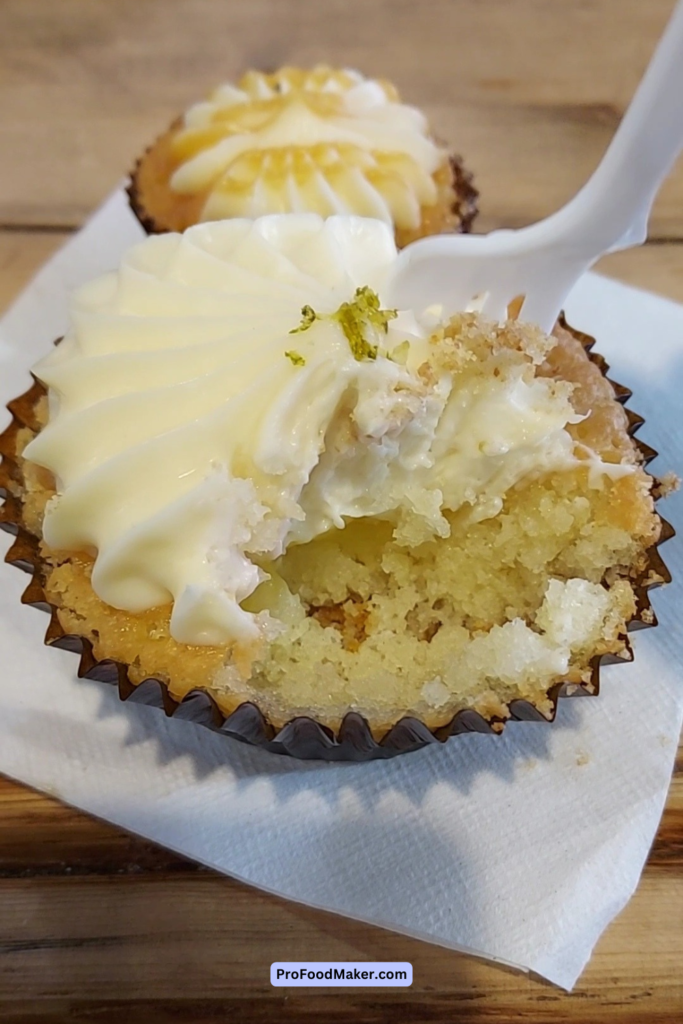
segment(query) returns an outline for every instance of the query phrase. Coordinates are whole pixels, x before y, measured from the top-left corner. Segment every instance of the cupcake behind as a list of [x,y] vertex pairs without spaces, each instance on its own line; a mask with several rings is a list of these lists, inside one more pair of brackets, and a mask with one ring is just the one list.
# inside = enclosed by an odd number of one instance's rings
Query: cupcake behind
[[148,232],[179,231],[201,221],[279,213],[353,214],[381,219],[393,226],[399,247],[421,236],[448,231],[468,231],[476,214],[476,192],[460,158],[450,153],[435,139],[422,112],[402,103],[392,83],[366,78],[355,70],[337,70],[322,65],[308,71],[286,66],[273,73],[247,72],[236,85],[226,83],[188,110],[142,155],[132,175],[129,193],[132,209]]

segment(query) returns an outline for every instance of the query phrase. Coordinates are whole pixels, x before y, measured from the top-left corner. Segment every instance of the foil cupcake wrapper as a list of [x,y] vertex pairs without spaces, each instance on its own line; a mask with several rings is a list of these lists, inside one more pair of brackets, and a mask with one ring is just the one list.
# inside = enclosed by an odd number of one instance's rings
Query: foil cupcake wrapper
[[[601,655],[592,660],[590,682],[577,684],[559,680],[548,690],[549,712],[544,714],[526,700],[513,700],[507,707],[509,717],[486,717],[473,709],[461,709],[448,724],[433,729],[415,717],[402,717],[378,742],[363,716],[353,711],[346,714],[337,733],[309,716],[297,716],[278,730],[255,704],[247,701],[226,717],[208,692],[194,689],[179,704],[159,680],[149,678],[138,684],[131,683],[126,664],[107,659],[97,659],[88,638],[64,633],[55,607],[47,600],[43,585],[43,571],[38,539],[26,530],[22,516],[22,470],[16,456],[16,434],[23,426],[37,431],[36,403],[46,392],[37,380],[27,392],[7,405],[13,420],[0,437],[0,497],[5,498],[0,508],[0,528],[16,536],[4,560],[32,575],[21,601],[51,614],[44,643],[80,654],[78,675],[117,686],[121,699],[157,707],[170,716],[186,719],[246,743],[300,759],[334,761],[364,761],[390,758],[466,732],[501,734],[507,721],[554,721],[561,696],[594,696],[599,694],[601,665],[633,661],[633,652],[626,636],[622,655]],[[657,548],[676,533],[662,516],[660,539],[647,551],[647,566],[634,585],[637,606],[635,616],[628,625],[629,632],[658,625],[649,600],[649,590],[671,581],[671,576]],[[602,356],[591,351],[596,340],[570,327],[561,316],[560,324],[582,342],[591,359],[613,386],[617,400],[624,405],[631,396],[631,391],[607,377],[609,366]],[[643,426],[644,418],[626,408],[631,437]],[[657,451],[633,437],[646,465],[657,456]],[[653,492],[656,501],[661,495],[654,477]]]

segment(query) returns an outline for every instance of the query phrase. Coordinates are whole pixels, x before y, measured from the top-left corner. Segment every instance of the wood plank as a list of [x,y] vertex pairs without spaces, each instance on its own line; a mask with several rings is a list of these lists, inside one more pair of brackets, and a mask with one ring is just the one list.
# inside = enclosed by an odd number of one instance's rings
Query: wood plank
[[[451,1013],[469,1005],[477,1006],[477,1021],[579,1021],[590,1005],[590,1023],[666,1019],[657,1015],[683,1006],[680,967],[683,957],[683,886],[680,879],[646,873],[637,895],[603,938],[574,995],[566,995],[541,982],[441,948],[293,904],[208,874],[191,878],[35,879],[29,882],[0,882],[0,1012],[6,1021],[3,1003],[36,998],[67,1001],[75,996],[84,1003],[119,1004],[149,1000],[265,1000],[274,1012],[286,994],[290,1019],[309,1020],[305,1004],[310,1001],[319,1015],[350,1016],[347,998],[354,998],[360,1011],[381,1002],[384,1012],[403,1003],[423,1006],[434,1018],[449,1005]],[[316,960],[409,960],[414,966],[414,984],[407,993],[365,992],[318,990],[314,1002],[310,991],[271,989],[268,965],[276,959]]]
[[502,1016],[497,1008],[490,1011],[480,995],[469,993],[463,999],[430,995],[428,999],[394,995],[363,995],[350,988],[334,994],[321,994],[319,990],[293,990],[284,995],[268,997],[192,1000],[147,1000],[126,1003],[124,1011],[119,1003],[43,1001],[4,1009],[3,1023],[8,1024],[122,1024],[176,1024],[180,1021],[195,1024],[213,1024],[217,1021],[229,1021],[233,1024],[271,1024],[274,1020],[299,1024],[317,1024],[322,1019],[332,1022],[352,1021],[356,1024],[431,1024],[437,1022],[476,1024],[487,1022],[494,1024],[590,1024],[618,1024],[625,1021],[635,1024],[677,1024],[680,1018],[661,1011],[644,1010],[642,1004],[613,1005],[609,1015],[601,1011],[594,1016],[595,1004],[581,1000],[563,1008],[556,1002],[561,996],[539,996],[537,1002],[519,1011],[516,1006],[502,1010],[513,1016]]
[[[0,16],[0,223],[75,226],[105,196],[141,151],[174,116],[219,81],[237,76],[246,66],[273,67],[283,62],[309,64],[324,60],[396,79],[407,99],[425,108],[439,132],[468,157],[482,191],[480,230],[527,223],[551,211],[572,194],[597,163],[636,84],[674,1],[648,0],[647,4],[624,4],[622,0],[488,0],[422,0],[419,6],[405,0],[329,0],[322,6],[314,0],[250,0],[249,4],[216,4],[208,0],[120,0],[115,4],[102,0],[2,0]],[[683,237],[683,165],[679,167],[657,202],[652,228],[657,237]]]
[[102,875],[188,872],[195,873],[206,869],[156,845],[122,831],[23,786],[0,777],[0,879],[23,878],[50,875]]

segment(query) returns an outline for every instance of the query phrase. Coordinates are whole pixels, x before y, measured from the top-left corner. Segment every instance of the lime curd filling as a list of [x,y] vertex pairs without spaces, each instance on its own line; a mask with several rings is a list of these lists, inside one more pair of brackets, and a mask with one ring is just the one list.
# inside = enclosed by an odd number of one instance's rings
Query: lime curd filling
[[273,74],[250,72],[236,86],[224,85],[185,114],[183,125],[171,144],[177,166],[170,180],[171,190],[184,195],[208,194],[200,219],[209,220],[284,212],[315,212],[321,215],[356,214],[378,218],[407,230],[419,227],[422,207],[437,203],[437,190],[432,175],[445,162],[446,154],[430,137],[427,121],[418,110],[400,103],[394,89],[388,83],[366,79],[356,71],[320,67],[307,72],[287,67]]
[[[496,516],[509,489],[524,479],[575,466],[581,457],[566,427],[579,420],[571,404],[571,387],[515,366],[497,375],[458,373],[438,353],[431,320],[418,310],[386,310],[381,303],[397,254],[391,228],[377,220],[306,214],[200,224],[181,234],[154,235],[128,251],[119,269],[79,289],[72,299],[70,328],[62,343],[34,369],[50,391],[50,421],[26,449],[26,457],[55,474],[57,493],[46,509],[43,536],[51,549],[94,553],[92,586],[103,602],[134,613],[172,601],[171,634],[178,642],[202,645],[253,641],[275,627],[267,612],[249,612],[242,604],[268,576],[267,567],[287,549],[362,516],[388,519],[406,544],[449,534],[445,510],[466,509],[474,521]],[[591,465],[595,473],[630,473],[634,467],[604,464],[593,455]]]

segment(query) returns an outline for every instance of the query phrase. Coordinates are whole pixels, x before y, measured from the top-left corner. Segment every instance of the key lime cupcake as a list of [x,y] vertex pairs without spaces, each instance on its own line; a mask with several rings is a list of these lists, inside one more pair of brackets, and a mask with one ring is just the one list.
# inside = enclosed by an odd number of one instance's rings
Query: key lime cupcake
[[381,219],[393,226],[399,247],[427,234],[469,230],[476,211],[476,191],[459,158],[451,155],[434,138],[422,113],[401,103],[396,89],[389,82],[367,79],[357,72],[320,66],[308,71],[286,67],[271,74],[249,71],[236,85],[224,84],[174,122],[141,158],[133,172],[129,192],[132,207],[147,232],[181,231],[198,222],[281,213],[355,214]]
[[514,319],[494,324],[467,310],[439,323],[433,312],[387,307],[383,299],[397,256],[392,230],[377,219],[291,215],[201,224],[184,233],[151,237],[128,252],[119,270],[80,289],[72,299],[70,331],[35,369],[36,389],[13,407],[15,422],[1,439],[7,520],[21,531],[15,555],[38,569],[29,598],[53,607],[52,637],[84,637],[90,661],[117,663],[129,688],[157,678],[173,703],[201,690],[233,725],[248,710],[258,717],[261,741],[273,743],[292,720],[314,722],[333,756],[383,756],[468,727],[499,730],[510,716],[552,718],[561,686],[592,690],[600,657],[630,658],[626,633],[632,621],[654,622],[644,589],[667,578],[654,546],[665,536],[653,502],[658,492],[614,388],[588,354],[586,339],[560,324],[552,337]]

